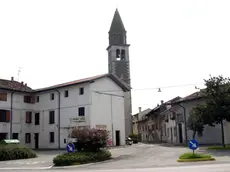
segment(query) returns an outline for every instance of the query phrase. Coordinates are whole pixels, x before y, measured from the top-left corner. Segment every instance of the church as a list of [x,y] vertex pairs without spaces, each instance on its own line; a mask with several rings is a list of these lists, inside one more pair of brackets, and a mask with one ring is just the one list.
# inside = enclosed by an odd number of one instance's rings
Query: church
[[[15,81],[13,77],[9,80],[4,79],[0,79],[0,140],[7,139],[18,139],[20,143],[34,149],[60,149],[65,148],[72,128],[75,127],[81,128],[88,127],[100,129],[105,129],[109,131],[113,146],[125,145],[125,138],[132,133],[132,122],[131,117],[132,111],[130,70],[129,57],[129,45],[127,42],[126,31],[119,13],[116,9],[109,32],[109,46],[107,47],[108,55],[108,73],[56,85],[39,89],[32,89],[23,82]],[[116,90],[115,92],[111,90]]]

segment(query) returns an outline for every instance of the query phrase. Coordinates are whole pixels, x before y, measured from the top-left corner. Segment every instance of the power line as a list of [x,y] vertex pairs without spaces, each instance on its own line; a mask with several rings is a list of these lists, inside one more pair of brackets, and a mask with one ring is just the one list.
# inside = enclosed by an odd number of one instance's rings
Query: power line
[[[204,82],[200,82],[200,83],[187,84],[181,85],[176,85],[166,86],[156,87],[148,88],[144,88],[130,89],[133,91],[138,91],[153,90],[158,90],[172,88],[176,88],[190,86],[195,86],[200,84],[204,84]],[[118,92],[122,90],[120,90],[100,90],[100,92]]]

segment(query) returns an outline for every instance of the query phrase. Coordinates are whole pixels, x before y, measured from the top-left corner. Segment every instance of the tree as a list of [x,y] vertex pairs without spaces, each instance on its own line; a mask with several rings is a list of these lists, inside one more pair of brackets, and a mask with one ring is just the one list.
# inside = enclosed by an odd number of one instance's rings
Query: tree
[[92,128],[87,128],[81,129],[75,128],[72,130],[71,137],[73,138],[77,138],[77,143],[75,143],[75,145],[79,151],[83,151],[96,152],[100,150],[100,148],[106,147],[109,136],[109,132],[105,130],[100,130]]
[[202,90],[206,98],[205,103],[205,107],[203,115],[203,120],[204,124],[208,124],[210,126],[215,126],[216,124],[220,124],[221,126],[222,145],[225,147],[224,131],[223,122],[225,120],[229,122],[230,122],[230,80],[229,78],[225,78],[221,75],[217,77],[215,77],[209,76],[211,77],[207,80],[203,80],[205,81],[206,89]]
[[193,139],[195,139],[196,133],[197,133],[200,138],[203,134],[204,127],[203,116],[205,109],[205,105],[201,104],[202,105],[198,105],[191,109],[190,113],[187,123],[189,129],[193,131]]

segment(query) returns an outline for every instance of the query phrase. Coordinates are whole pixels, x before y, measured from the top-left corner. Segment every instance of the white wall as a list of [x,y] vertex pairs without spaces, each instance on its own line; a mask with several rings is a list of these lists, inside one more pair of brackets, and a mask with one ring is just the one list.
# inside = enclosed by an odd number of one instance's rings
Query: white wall
[[[98,80],[97,80],[92,84],[91,85],[90,89],[92,93],[92,98],[91,96],[92,104],[90,111],[91,113],[90,123],[91,121],[91,126],[96,127],[96,125],[105,125],[107,126],[107,130],[110,131],[111,135],[109,136],[112,136],[112,122],[113,124],[113,143],[116,144],[116,130],[120,130],[120,143],[121,145],[125,145],[125,126],[124,105],[124,98],[120,96],[124,96],[124,93],[120,87],[114,83],[111,79],[107,78],[103,78]],[[110,95],[100,94],[93,91],[97,91],[102,92],[108,94],[114,94]],[[119,91],[113,91],[115,90],[121,90]],[[112,107],[111,104],[111,99],[112,101]],[[107,91],[109,90],[114,90],[112,91]],[[117,96],[113,96],[115,95],[119,95]]]
[[[123,96],[123,92],[120,87],[109,78],[103,78],[98,80],[97,80],[92,84],[87,83],[79,85],[71,86],[59,89],[61,101],[60,114],[60,144],[61,148],[65,148],[67,144],[63,141],[68,137],[69,131],[69,127],[82,126],[89,126],[94,127],[102,124],[107,125],[109,130],[111,131],[111,121],[110,96],[106,95],[100,95],[91,91],[120,90],[120,92],[111,93]],[[55,149],[59,147],[58,140],[58,92],[53,90],[35,94],[39,97],[39,102],[37,102],[35,97],[35,104],[24,103],[24,94],[19,93],[15,93],[13,97],[13,122],[12,129],[13,133],[19,133],[19,139],[21,143],[31,148],[35,148],[35,144],[34,133],[39,133],[39,148],[47,149]],[[121,144],[125,145],[124,126],[124,98],[112,96],[112,108],[114,128],[114,142],[115,140],[115,130],[120,130],[121,140]],[[70,120],[73,118],[79,117],[78,112],[78,107],[85,107],[85,122],[76,122]],[[0,102],[0,109],[10,110],[11,102],[11,94],[9,91],[6,103],[3,101]],[[10,123],[6,123],[0,122],[0,132],[4,133],[8,133],[8,138],[10,131]],[[49,111],[55,111],[55,124],[49,124]],[[27,125],[26,121],[26,111],[32,111],[32,123]],[[31,143],[27,144],[25,142],[25,133],[31,133]],[[40,113],[40,125],[35,125],[35,113]],[[50,132],[55,132],[55,142],[50,144]],[[84,95],[79,95],[79,88],[84,87]],[[51,92],[55,94],[54,100],[49,99]],[[69,91],[68,97],[64,97],[65,90]]]
[[[69,131],[69,127],[82,126],[89,125],[89,108],[90,104],[89,99],[89,84],[81,84],[79,85],[71,86],[59,89],[58,90],[60,93],[60,147],[65,149],[66,143],[63,141],[68,137]],[[39,148],[59,148],[58,139],[59,141],[58,134],[59,123],[58,120],[59,115],[58,102],[58,91],[49,91],[45,92],[35,95],[39,97],[39,102],[35,104],[35,111],[40,112],[40,118],[41,124],[34,127],[34,132],[40,132],[40,137]],[[78,123],[72,121],[72,118],[78,117],[78,107],[85,107],[85,114],[86,122]],[[49,111],[54,109],[55,113],[55,124],[49,124]],[[55,143],[50,143],[49,138],[49,132],[55,132]],[[82,95],[79,94],[79,89],[84,86],[84,94]],[[54,100],[50,100],[50,95],[52,92],[55,95]],[[68,97],[64,96],[66,90],[68,90]]]
[[[195,139],[197,140],[199,144],[217,144],[221,143],[221,138],[220,125],[217,125],[214,127],[205,126],[202,138],[197,135]],[[169,121],[170,122],[166,123],[166,128],[169,128],[169,133],[168,137],[167,142],[171,142],[171,133],[170,128],[172,127],[173,129],[176,125],[177,130],[176,137],[172,136],[173,138],[173,142],[172,143],[179,143],[179,131],[178,122],[177,124],[175,120],[171,120],[169,117]],[[184,103],[180,104],[185,107],[186,111],[186,120],[188,120],[190,111],[191,111],[193,107],[194,107],[198,104],[202,103],[202,101],[198,100],[196,101],[191,101]],[[183,110],[181,107],[177,106],[173,106],[174,110],[177,114],[179,113],[183,114]],[[188,140],[192,139],[193,135],[193,131],[187,129],[187,134]],[[184,122],[181,122],[182,126],[183,143],[185,143],[185,135]]]

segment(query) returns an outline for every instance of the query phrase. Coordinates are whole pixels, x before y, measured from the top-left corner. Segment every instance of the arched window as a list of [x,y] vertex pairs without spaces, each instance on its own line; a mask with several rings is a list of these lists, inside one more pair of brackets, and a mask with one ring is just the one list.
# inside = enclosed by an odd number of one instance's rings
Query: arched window
[[125,50],[122,50],[121,53],[121,60],[125,60]]
[[118,48],[116,51],[116,56],[117,60],[120,60],[121,56],[120,51]]

